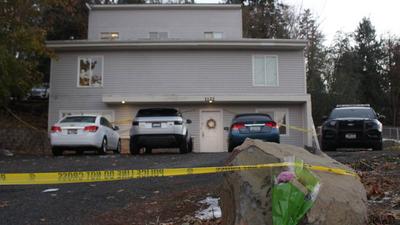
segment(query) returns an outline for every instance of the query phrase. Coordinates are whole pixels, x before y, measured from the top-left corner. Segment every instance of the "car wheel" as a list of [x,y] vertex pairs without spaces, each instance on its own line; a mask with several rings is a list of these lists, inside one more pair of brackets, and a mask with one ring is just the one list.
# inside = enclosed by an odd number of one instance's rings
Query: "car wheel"
[[184,154],[188,153],[189,149],[189,144],[185,139],[181,144],[179,150],[180,154]]
[[379,151],[383,150],[383,146],[381,141],[380,143],[375,144],[372,149],[375,151]]
[[152,154],[152,148],[148,147],[145,147],[145,154]]
[[121,140],[118,140],[117,149],[112,151],[115,153],[113,154],[120,154],[121,152],[121,148],[122,150],[121,145]]
[[232,144],[228,144],[228,152],[232,152],[234,150],[234,146]]
[[189,150],[188,148],[189,152],[191,152],[193,151],[193,142],[192,138],[190,138],[189,143]]
[[98,150],[98,154],[103,155],[107,153],[108,146],[107,143],[107,139],[105,138],[103,138],[102,144],[100,148]]
[[139,154],[140,150],[140,146],[138,144],[136,140],[136,138],[131,137],[130,140],[130,149],[129,149],[131,154],[134,155],[135,155]]
[[58,148],[54,147],[52,149],[52,153],[54,156],[58,156],[62,155],[62,150]]

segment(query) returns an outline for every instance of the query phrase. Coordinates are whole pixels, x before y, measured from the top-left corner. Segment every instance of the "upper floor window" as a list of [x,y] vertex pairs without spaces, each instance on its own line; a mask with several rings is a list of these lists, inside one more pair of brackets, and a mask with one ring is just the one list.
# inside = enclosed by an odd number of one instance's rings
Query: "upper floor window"
[[162,39],[168,39],[168,32],[149,32],[149,38],[152,39],[157,39],[155,40]]
[[103,40],[118,40],[119,38],[119,33],[117,32],[101,32],[100,38]]
[[102,83],[103,77],[103,57],[101,56],[91,56],[89,57],[78,57],[78,87],[100,87],[104,84]]
[[223,39],[223,32],[204,32],[204,38],[207,39]]
[[267,55],[254,55],[253,58],[253,85],[256,86],[277,86],[279,85],[278,80],[278,58],[277,56]]

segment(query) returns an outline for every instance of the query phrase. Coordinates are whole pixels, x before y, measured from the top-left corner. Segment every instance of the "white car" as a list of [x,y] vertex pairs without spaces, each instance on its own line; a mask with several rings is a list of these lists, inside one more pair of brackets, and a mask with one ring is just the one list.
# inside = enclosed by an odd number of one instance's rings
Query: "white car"
[[117,154],[121,152],[121,144],[120,135],[117,133],[118,127],[113,125],[103,116],[91,115],[71,115],[63,118],[51,127],[50,139],[53,155],[57,156],[62,154],[64,150],[75,150],[81,154],[84,150],[90,150],[95,149],[100,154],[106,154],[107,150],[111,150]]

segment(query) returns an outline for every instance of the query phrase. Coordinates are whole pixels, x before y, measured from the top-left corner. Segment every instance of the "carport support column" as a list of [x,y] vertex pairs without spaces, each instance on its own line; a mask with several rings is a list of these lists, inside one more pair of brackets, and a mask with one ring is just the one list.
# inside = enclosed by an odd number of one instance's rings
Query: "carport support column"
[[[312,109],[311,97],[312,96],[308,95],[305,108],[306,108],[306,127],[307,125],[306,129],[310,131],[311,130],[313,129]],[[307,140],[306,145],[309,146],[313,146],[312,139],[313,132],[307,132],[306,137]]]

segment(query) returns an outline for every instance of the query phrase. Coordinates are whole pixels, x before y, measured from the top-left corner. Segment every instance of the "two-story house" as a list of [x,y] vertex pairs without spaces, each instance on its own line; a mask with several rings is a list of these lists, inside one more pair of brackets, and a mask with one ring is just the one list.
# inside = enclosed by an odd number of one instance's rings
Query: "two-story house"
[[[194,152],[211,152],[227,151],[227,134],[232,118],[238,113],[261,112],[268,113],[280,124],[310,129],[312,124],[310,96],[306,92],[305,63],[303,52],[307,42],[303,40],[256,39],[242,38],[242,14],[240,5],[155,5],[146,4],[142,5],[89,5],[88,40],[49,41],[48,46],[56,52],[57,58],[52,59],[50,84],[51,92],[49,107],[49,126],[65,115],[83,113],[102,114],[120,126],[120,132],[125,142],[129,139],[130,122],[140,108],[165,106],[178,108],[185,118],[193,121],[189,128],[194,140]],[[311,134],[280,126],[281,142],[300,146],[311,145]],[[211,130],[205,123],[211,118],[216,121],[216,127]]]

